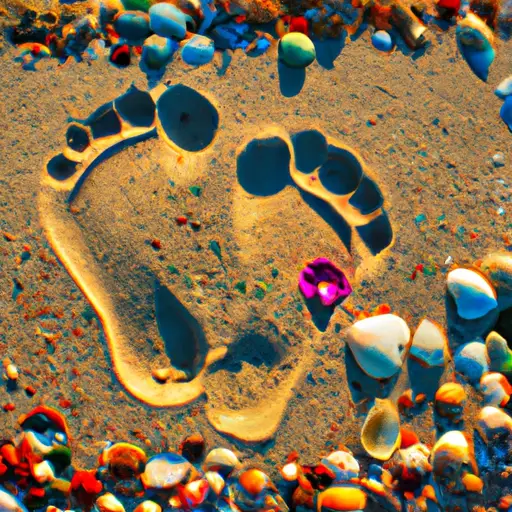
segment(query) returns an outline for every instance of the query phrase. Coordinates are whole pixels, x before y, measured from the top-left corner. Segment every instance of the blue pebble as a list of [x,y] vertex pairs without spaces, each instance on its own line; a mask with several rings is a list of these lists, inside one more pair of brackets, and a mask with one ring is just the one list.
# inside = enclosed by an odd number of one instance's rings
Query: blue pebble
[[461,53],[474,74],[483,81],[487,81],[489,69],[495,58],[495,50],[490,46],[484,50],[476,49],[470,46],[459,45]]
[[196,35],[183,46],[181,53],[182,58],[185,63],[194,66],[200,66],[209,63],[213,59],[215,48],[213,41],[205,36]]
[[393,42],[391,37],[389,33],[383,30],[377,30],[372,36],[371,40],[374,47],[378,50],[384,52],[390,52],[393,47]]
[[175,51],[178,49],[179,45],[176,41],[166,38],[154,34],[145,41],[142,52],[141,61],[141,68],[146,68],[152,70],[159,70],[166,67],[165,66],[170,62]]
[[504,102],[500,110],[500,116],[511,132],[512,132],[512,95],[506,97]]
[[185,38],[187,27],[186,28],[187,17],[183,12],[174,5],[165,3],[159,3],[154,5],[149,9],[150,23],[151,30],[160,36],[169,38],[174,37],[181,39]]
[[137,45],[141,44],[151,33],[149,25],[149,18],[146,13],[138,12],[134,12],[126,11],[114,20],[114,27],[116,31],[128,44]]

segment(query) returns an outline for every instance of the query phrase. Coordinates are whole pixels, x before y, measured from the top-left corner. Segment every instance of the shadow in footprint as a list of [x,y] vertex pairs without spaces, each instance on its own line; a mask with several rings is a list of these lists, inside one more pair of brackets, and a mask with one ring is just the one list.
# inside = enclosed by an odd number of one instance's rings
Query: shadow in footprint
[[280,62],[278,62],[278,70],[280,89],[282,95],[288,98],[298,95],[304,86],[306,75],[305,69],[295,68],[291,68]]
[[229,345],[226,356],[220,361],[211,366],[209,370],[212,373],[221,370],[226,370],[233,373],[239,373],[242,369],[242,361],[257,367],[265,366],[270,369],[281,362],[283,355],[281,348],[264,335],[257,333],[245,333],[243,336]]
[[298,132],[292,135],[291,139],[295,156],[295,166],[301,173],[309,174],[313,172],[327,160],[328,156],[328,145],[326,137],[322,133],[317,130],[312,129]]
[[288,145],[280,138],[276,136],[262,139],[254,139],[249,143],[238,157],[237,162],[237,175],[239,183],[245,190],[251,194],[259,196],[269,196],[274,195],[293,183],[290,176],[289,171],[291,157]]
[[442,367],[425,367],[411,357],[409,357],[407,363],[407,370],[411,387],[415,396],[423,392],[427,396],[427,400],[433,400],[436,392],[440,385],[441,378],[445,370],[444,366]]
[[191,380],[200,372],[204,365],[206,355],[208,351],[208,345],[203,331],[199,323],[182,303],[171,293],[169,289],[157,281],[155,285],[155,307],[158,330],[164,342],[166,353],[173,367],[187,374],[187,380]]
[[373,255],[376,255],[391,245],[393,238],[393,230],[387,214],[383,212],[383,213],[365,225],[356,227],[357,232],[365,244]]

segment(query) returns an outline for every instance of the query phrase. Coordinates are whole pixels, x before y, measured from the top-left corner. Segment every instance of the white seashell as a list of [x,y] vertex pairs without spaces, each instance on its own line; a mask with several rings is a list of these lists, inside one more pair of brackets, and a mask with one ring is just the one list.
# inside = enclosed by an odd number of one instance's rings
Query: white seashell
[[447,348],[447,339],[444,330],[436,323],[425,318],[421,322],[413,337],[412,344],[410,350],[410,355],[421,362],[430,367],[440,366],[444,366],[445,362],[445,355]]
[[367,318],[354,323],[347,331],[347,342],[357,362],[363,371],[370,376],[377,379],[389,378],[398,372],[401,367],[410,342],[410,331],[405,321],[396,315],[386,314]]
[[406,468],[411,471],[414,471],[423,475],[428,474],[432,469],[429,462],[430,450],[427,446],[421,443],[418,443],[407,448],[398,450],[398,458],[404,463]]
[[434,477],[444,477],[457,478],[465,467],[473,464],[469,443],[461,431],[449,431],[440,438],[434,446],[431,453],[431,461],[433,468]]
[[512,391],[512,387],[504,375],[497,372],[491,372],[483,375],[480,381],[480,389],[483,395],[485,406],[504,406],[509,402]]
[[332,453],[327,456],[326,460],[342,469],[349,471],[356,474],[358,477],[360,470],[360,466],[358,462],[352,454],[346,451],[341,450]]
[[469,382],[475,384],[479,382],[483,374],[489,371],[489,359],[486,346],[483,342],[475,341],[465,344],[458,349],[454,357],[455,371],[467,378]]
[[474,320],[482,317],[497,307],[496,293],[492,286],[483,276],[476,272],[468,269],[458,268],[448,273],[447,282],[447,287],[455,302],[458,314],[462,318],[468,320]]
[[504,99],[508,96],[512,95],[512,75],[510,75],[501,82],[500,83],[495,90],[495,95],[502,99]]
[[189,461],[177,454],[169,452],[161,453],[150,458],[146,464],[144,472],[141,476],[141,480],[145,488],[158,489],[169,489],[173,488],[184,481],[191,472],[192,466]]
[[224,448],[218,448],[210,451],[205,459],[204,466],[205,471],[219,471],[222,475],[228,474],[241,464],[240,463],[236,455],[231,450]]
[[96,506],[100,512],[125,512],[125,509],[121,503],[114,495],[110,493],[106,493],[98,498],[96,501]]
[[478,419],[478,426],[484,437],[484,440],[490,441],[496,437],[505,437],[509,438],[512,434],[512,418],[501,409],[491,406],[487,406],[481,409]]

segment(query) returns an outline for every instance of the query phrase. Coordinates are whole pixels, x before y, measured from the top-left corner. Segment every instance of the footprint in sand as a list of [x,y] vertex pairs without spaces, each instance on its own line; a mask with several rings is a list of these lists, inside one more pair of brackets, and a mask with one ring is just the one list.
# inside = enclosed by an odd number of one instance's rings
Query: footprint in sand
[[[249,443],[268,440],[280,425],[293,392],[311,362],[310,340],[322,334],[308,327],[279,325],[278,314],[271,315],[264,301],[248,305],[246,296],[220,292],[218,287],[188,287],[169,278],[169,270],[174,262],[185,262],[210,242],[207,229],[170,238],[171,251],[155,254],[155,247],[148,244],[147,234],[175,229],[174,220],[181,210],[156,192],[165,189],[171,179],[176,188],[187,191],[221,148],[218,142],[219,112],[214,100],[184,85],[161,85],[149,93],[131,87],[125,94],[99,108],[85,120],[71,120],[67,128],[65,149],[50,158],[44,167],[39,204],[42,223],[52,248],[96,311],[102,323],[115,375],[130,394],[150,406],[175,407],[189,403],[206,394],[208,419],[215,429]],[[329,249],[332,229],[349,249],[353,227],[373,255],[392,244],[392,231],[384,211],[382,195],[356,153],[312,130],[290,135],[276,127],[243,146],[238,155],[233,227],[237,233],[256,210],[247,201],[247,194],[279,198],[286,185],[294,185],[304,202],[303,207],[317,211],[327,223],[318,229],[312,215],[309,230],[320,232],[311,236]],[[264,250],[255,246],[254,233],[247,232],[240,238],[239,275],[255,273],[261,267]],[[217,257],[205,252],[192,262],[190,272],[213,277],[220,272]],[[156,137],[165,142],[158,147],[146,148],[146,155],[151,154],[151,167],[144,168],[144,159],[131,147],[131,161],[117,153],[135,144],[144,151],[144,140]],[[296,224],[295,211],[283,212],[279,219],[286,230]],[[219,395],[220,385],[233,388],[230,401]],[[92,170],[115,167],[116,175]],[[345,250],[346,267],[350,259]]]

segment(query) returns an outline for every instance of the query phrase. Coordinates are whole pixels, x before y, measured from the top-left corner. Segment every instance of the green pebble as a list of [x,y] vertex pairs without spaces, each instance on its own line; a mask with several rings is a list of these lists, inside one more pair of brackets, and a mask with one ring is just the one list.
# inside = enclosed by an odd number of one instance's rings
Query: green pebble
[[279,271],[278,270],[274,268],[273,270],[272,268],[271,274],[273,278],[275,278],[279,275]]
[[279,47],[279,55],[282,61],[288,66],[294,68],[305,68],[311,64],[315,60],[316,56],[315,48],[311,39],[304,34],[297,32],[292,32],[287,34],[280,40]]
[[261,300],[265,297],[265,293],[261,288],[257,288],[255,291],[255,297],[259,300]]
[[150,0],[122,0],[122,3],[126,11],[127,10],[140,11],[147,12],[149,9],[153,2]]
[[187,275],[185,275],[184,278],[184,282],[185,284],[189,289],[193,287],[193,282],[191,278]]
[[190,188],[189,186],[189,191],[196,197],[200,197],[202,190],[202,188],[198,186],[191,186]]
[[179,271],[176,266],[172,265],[170,265],[169,264],[168,269],[171,274],[175,274],[178,275],[179,273]]
[[247,289],[246,282],[244,281],[240,281],[242,282],[238,282],[235,286],[235,289],[242,293],[242,294],[246,294]]
[[220,261],[222,261],[222,257],[221,250],[219,243],[215,241],[210,241],[210,248],[215,255],[217,256]]

